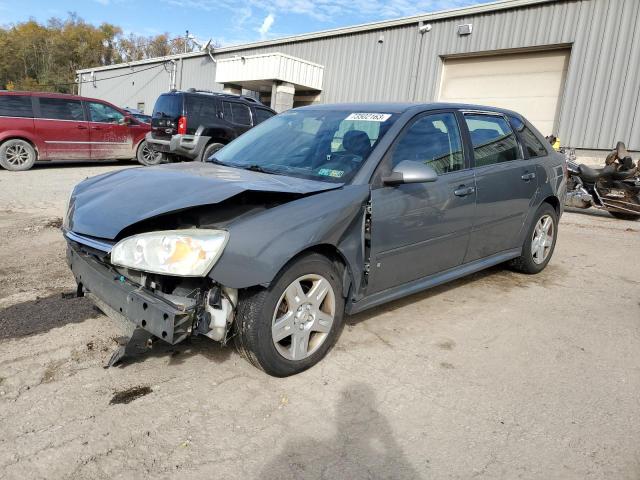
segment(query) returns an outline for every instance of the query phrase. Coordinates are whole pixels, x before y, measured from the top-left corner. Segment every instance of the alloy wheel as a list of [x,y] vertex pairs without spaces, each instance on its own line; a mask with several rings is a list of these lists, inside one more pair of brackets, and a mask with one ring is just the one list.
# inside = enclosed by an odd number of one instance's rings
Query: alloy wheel
[[7,147],[5,151],[5,155],[6,161],[10,165],[18,167],[23,165],[29,162],[30,158],[30,153],[24,145],[14,144]]
[[297,361],[305,359],[317,351],[326,340],[334,323],[336,305],[335,294],[331,285],[327,279],[320,275],[314,274],[307,274],[298,278],[287,287],[281,296],[276,306],[272,321],[272,340],[279,354],[289,360]]
[[550,253],[553,245],[554,235],[554,222],[550,215],[543,215],[538,221],[534,229],[531,244],[531,252],[534,263],[541,264],[546,260]]
[[158,158],[161,154],[161,153],[154,150],[150,147],[148,143],[144,142],[146,143],[142,146],[142,156],[145,162],[147,162],[151,164],[157,162]]

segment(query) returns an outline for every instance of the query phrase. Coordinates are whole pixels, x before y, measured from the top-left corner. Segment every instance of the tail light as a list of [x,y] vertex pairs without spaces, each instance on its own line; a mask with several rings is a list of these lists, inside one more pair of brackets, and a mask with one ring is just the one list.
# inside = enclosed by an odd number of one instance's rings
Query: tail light
[[178,124],[177,131],[178,134],[186,134],[187,128],[187,119],[185,116],[181,116],[178,120]]

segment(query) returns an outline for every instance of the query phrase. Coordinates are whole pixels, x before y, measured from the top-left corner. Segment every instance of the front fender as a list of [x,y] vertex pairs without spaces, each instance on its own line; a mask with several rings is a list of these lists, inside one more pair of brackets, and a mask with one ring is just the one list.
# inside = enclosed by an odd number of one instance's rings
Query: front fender
[[345,259],[355,286],[361,284],[363,267],[363,208],[369,197],[369,185],[350,185],[342,188],[312,195],[278,206],[229,226],[229,240],[224,252],[208,276],[224,286],[239,289],[260,285],[268,286],[285,264],[301,252],[318,245],[330,245],[335,247]]

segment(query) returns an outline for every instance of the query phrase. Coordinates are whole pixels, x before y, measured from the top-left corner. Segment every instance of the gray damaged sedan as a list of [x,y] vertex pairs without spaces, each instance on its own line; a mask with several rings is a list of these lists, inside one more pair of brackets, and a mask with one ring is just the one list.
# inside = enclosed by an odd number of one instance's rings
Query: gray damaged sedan
[[553,254],[565,192],[564,161],[529,122],[517,113],[480,106],[444,104],[349,104],[304,107],[281,114],[255,127],[205,161],[125,170],[89,178],[73,189],[63,228],[68,245],[68,262],[78,283],[78,294],[88,294],[105,313],[131,327],[175,345],[192,335],[202,335],[224,344],[233,340],[242,354],[254,365],[275,376],[293,375],[319,362],[337,339],[346,314],[353,314],[503,262],[531,275],[544,269]]

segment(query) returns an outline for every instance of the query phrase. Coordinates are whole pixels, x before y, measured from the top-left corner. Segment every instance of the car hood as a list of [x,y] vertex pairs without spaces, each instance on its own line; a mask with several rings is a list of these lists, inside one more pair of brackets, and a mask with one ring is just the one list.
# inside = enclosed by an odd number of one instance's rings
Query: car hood
[[195,207],[219,203],[243,192],[278,192],[305,195],[338,188],[343,184],[317,181],[286,176],[269,174],[199,162],[133,168],[105,174],[90,178],[77,185],[71,197],[68,221],[69,229],[76,233],[106,239],[114,239],[125,228],[141,221],[165,214]]

